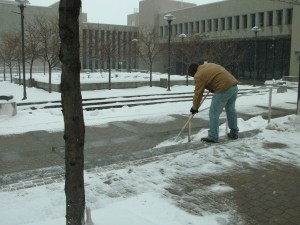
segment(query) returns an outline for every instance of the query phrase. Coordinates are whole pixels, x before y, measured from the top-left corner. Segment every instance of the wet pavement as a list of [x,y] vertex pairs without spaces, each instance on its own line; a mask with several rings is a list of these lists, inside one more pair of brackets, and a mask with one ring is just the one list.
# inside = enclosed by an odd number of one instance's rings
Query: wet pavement
[[[300,169],[288,164],[277,162],[257,168],[247,165],[243,165],[243,169],[231,174],[214,175],[199,177],[192,176],[170,181],[173,185],[167,190],[168,194],[179,202],[178,206],[195,215],[201,215],[201,211],[224,212],[233,203],[238,212],[231,220],[231,225],[274,225],[278,224],[287,225],[300,225]],[[173,121],[157,124],[149,124],[132,121],[122,122],[118,121],[110,123],[106,126],[86,127],[85,150],[85,169],[91,171],[99,167],[136,160],[145,159],[165,154],[200,148],[191,143],[168,147],[153,148],[163,141],[177,136],[183,124],[187,121],[188,115],[172,115]],[[0,136],[0,191],[10,191],[64,181],[64,144],[62,132],[35,131],[16,135]],[[226,183],[236,191],[226,193],[221,196],[203,196],[200,192],[194,191],[203,189],[216,181]],[[193,123],[193,133],[202,128],[208,128],[208,121],[194,118]],[[292,114],[292,111],[277,108],[272,110],[272,118]],[[246,120],[254,115],[239,114]],[[243,135],[248,136],[255,135],[256,130]],[[273,146],[264,146],[269,149]],[[267,117],[267,113],[262,116]],[[186,130],[183,136],[187,134]]]

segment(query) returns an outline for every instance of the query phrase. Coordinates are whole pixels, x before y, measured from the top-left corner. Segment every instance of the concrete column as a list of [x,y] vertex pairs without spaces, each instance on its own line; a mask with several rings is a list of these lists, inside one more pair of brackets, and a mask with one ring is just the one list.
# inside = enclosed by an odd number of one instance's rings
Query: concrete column
[[300,5],[294,5],[293,11],[292,26],[291,43],[290,62],[290,76],[298,76],[299,74],[299,62],[295,54],[295,50],[300,49],[300,33],[298,21],[300,21]]

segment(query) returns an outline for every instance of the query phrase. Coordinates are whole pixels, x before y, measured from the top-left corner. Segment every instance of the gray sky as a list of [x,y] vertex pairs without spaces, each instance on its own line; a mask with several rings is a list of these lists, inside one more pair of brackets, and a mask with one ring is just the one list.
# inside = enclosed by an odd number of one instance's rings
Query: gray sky
[[[127,25],[127,15],[134,13],[134,9],[138,9],[139,3],[140,0],[82,0],[82,8],[83,12],[87,13],[88,17],[88,22],[103,23],[108,24],[112,24]],[[47,6],[54,3],[59,0],[28,0],[33,5]],[[219,0],[185,0],[185,2],[195,3],[195,4],[199,5],[214,2],[221,1]]]

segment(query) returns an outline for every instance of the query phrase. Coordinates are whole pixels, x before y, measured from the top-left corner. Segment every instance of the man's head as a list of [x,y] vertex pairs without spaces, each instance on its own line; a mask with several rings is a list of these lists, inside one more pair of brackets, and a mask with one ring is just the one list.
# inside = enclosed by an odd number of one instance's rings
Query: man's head
[[189,65],[188,71],[188,75],[194,77],[194,76],[197,71],[199,64],[193,63]]

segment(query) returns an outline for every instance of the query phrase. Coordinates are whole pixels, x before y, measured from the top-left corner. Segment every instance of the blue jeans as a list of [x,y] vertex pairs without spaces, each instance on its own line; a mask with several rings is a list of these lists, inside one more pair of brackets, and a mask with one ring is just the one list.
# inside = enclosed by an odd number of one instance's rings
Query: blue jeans
[[219,120],[220,114],[222,113],[224,106],[225,108],[227,117],[228,125],[231,134],[236,135],[238,135],[239,129],[237,123],[237,116],[235,108],[235,104],[237,97],[238,89],[237,85],[231,87],[223,92],[214,94],[212,99],[210,108],[209,113],[210,125],[209,123],[208,139],[212,140],[217,142],[219,137]]

